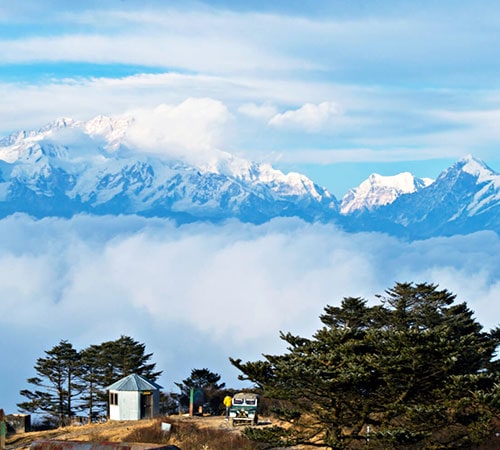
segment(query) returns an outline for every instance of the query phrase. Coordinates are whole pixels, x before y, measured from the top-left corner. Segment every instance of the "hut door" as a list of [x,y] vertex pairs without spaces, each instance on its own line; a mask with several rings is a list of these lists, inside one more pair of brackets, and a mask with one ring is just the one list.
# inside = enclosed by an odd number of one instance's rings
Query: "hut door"
[[141,419],[144,418],[152,418],[153,416],[153,396],[151,392],[145,392],[141,393]]

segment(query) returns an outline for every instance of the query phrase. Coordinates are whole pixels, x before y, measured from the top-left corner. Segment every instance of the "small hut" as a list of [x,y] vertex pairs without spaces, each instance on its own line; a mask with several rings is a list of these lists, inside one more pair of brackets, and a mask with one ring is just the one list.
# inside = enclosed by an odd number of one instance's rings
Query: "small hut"
[[109,420],[138,420],[146,418],[153,418],[159,414],[160,389],[163,387],[136,374],[131,374],[121,379],[107,387],[109,395]]

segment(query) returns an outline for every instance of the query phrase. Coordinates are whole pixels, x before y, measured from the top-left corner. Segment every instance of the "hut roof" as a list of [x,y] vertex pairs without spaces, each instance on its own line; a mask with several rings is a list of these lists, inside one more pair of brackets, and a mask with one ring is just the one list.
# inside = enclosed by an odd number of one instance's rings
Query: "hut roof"
[[122,391],[138,391],[159,390],[163,387],[139,375],[135,374],[131,374],[117,381],[106,388],[107,390]]

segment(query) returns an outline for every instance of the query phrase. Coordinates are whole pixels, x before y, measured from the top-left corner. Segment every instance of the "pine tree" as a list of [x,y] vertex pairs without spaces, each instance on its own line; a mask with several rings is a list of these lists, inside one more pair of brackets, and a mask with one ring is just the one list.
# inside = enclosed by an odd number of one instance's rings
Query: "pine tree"
[[382,304],[368,307],[366,300],[348,297],[343,300],[340,307],[327,306],[320,318],[324,326],[313,335],[312,339],[281,333],[281,338],[289,345],[285,355],[264,355],[264,361],[242,363],[240,359],[230,361],[244,374],[239,377],[255,382],[265,397],[284,400],[285,407],[276,410],[280,417],[292,423],[292,428],[265,430],[265,436],[258,430],[248,431],[249,435],[283,445],[320,443],[331,448],[353,448],[368,439],[373,448],[409,448],[413,445],[444,448],[464,448],[482,440],[490,430],[493,415],[499,412],[500,398],[498,365],[494,362],[495,350],[500,342],[500,331],[484,332],[465,303],[453,305],[456,296],[431,284],[398,283],[383,296],[378,296]]
[[79,354],[68,341],[61,340],[59,344],[45,352],[46,357],[38,359],[34,368],[38,376],[27,379],[29,383],[41,389],[33,391],[27,389],[20,392],[28,401],[17,404],[21,411],[36,413],[44,413],[57,422],[60,427],[66,425],[74,413],[72,400],[80,394],[82,387],[77,381],[80,374],[80,358]]
[[[456,296],[431,284],[397,283],[395,287],[386,291],[386,295],[380,297],[387,310],[385,320],[372,336],[378,353],[376,368],[382,382],[383,392],[381,399],[386,405],[381,409],[384,413],[383,429],[378,435],[387,442],[417,442],[421,440],[450,448],[466,447],[482,439],[491,424],[492,410],[480,399],[485,395],[499,396],[498,381],[499,372],[494,366],[495,351],[500,342],[496,329],[488,333],[482,331],[482,327],[473,317],[473,313],[465,303],[453,304]],[[441,433],[440,441],[436,436]]]
[[134,373],[144,377],[152,381],[156,381],[159,376],[161,375],[162,371],[155,371],[156,364],[149,362],[153,354],[151,353],[145,353],[145,344],[139,342],[128,336],[122,335],[118,340],[105,342],[96,347],[100,354],[99,358],[103,373],[101,380],[101,385],[105,387],[126,376]]
[[81,397],[81,408],[88,412],[88,418],[90,424],[95,417],[106,412],[107,408],[107,396],[103,384],[105,362],[103,360],[101,349],[100,345],[92,345],[81,351],[81,362],[82,372],[81,379],[85,386],[84,390]]
[[192,369],[191,375],[180,383],[175,383],[182,393],[178,394],[173,394],[182,407],[188,408],[190,401],[190,395],[191,389],[199,389],[203,391],[204,403],[204,410],[213,413],[217,413],[222,404],[222,400],[226,392],[224,391],[225,383],[220,383],[221,375],[213,372],[206,368],[201,369]]
[[[90,422],[96,415],[105,413],[108,405],[106,387],[123,377],[133,373],[141,375],[155,382],[162,371],[155,371],[155,363],[149,363],[152,353],[146,354],[144,345],[127,336],[122,336],[118,339],[91,346],[79,352],[75,350],[71,344],[64,340],[52,349],[46,352],[47,358],[38,358],[35,368],[38,376],[26,380],[31,384],[39,388],[33,391],[27,389],[19,392],[29,400],[18,404],[21,411],[47,414],[49,418],[56,421],[60,425],[65,425],[77,410],[87,411]],[[74,405],[74,400],[79,401]]]
[[90,415],[107,413],[108,403],[106,387],[126,376],[134,373],[143,376],[152,381],[156,381],[163,371],[155,371],[156,364],[149,362],[153,354],[145,352],[145,344],[139,342],[128,336],[123,336],[113,341],[107,341],[97,345],[93,345],[83,351],[84,361],[88,369],[84,378],[87,385],[87,389],[84,400]]

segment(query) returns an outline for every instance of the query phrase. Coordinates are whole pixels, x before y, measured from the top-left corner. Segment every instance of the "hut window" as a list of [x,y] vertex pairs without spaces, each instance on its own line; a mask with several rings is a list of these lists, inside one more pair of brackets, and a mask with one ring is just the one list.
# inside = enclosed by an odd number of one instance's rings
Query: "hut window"
[[118,393],[110,393],[110,405],[118,405]]

